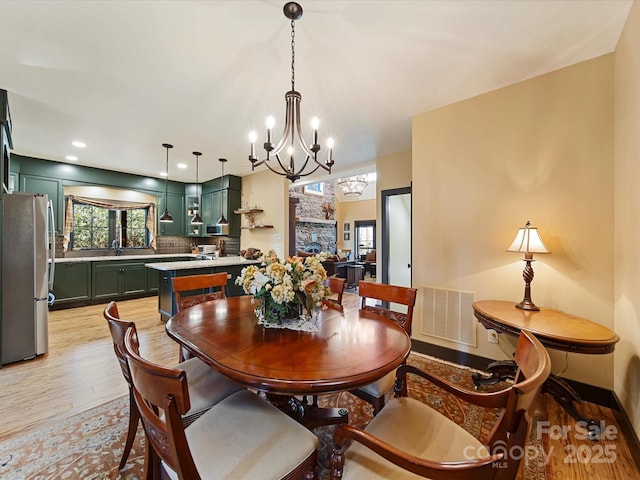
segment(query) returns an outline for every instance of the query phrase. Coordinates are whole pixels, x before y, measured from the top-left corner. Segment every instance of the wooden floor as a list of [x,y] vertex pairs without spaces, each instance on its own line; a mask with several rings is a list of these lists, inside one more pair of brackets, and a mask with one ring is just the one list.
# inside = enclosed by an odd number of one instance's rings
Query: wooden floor
[[[127,394],[127,388],[114,355],[108,329],[102,314],[104,304],[50,312],[49,332],[50,338],[49,353],[32,360],[5,366],[0,369],[0,410],[2,417],[0,424],[0,442],[24,430],[75,414]],[[612,411],[592,404],[584,404],[586,415],[605,420],[612,437],[596,442],[582,439],[573,422],[548,394],[540,400],[542,420],[548,419],[551,434],[542,433],[549,441],[545,454],[549,456],[547,474],[547,480],[584,479],[640,479],[638,471]],[[143,355],[155,362],[168,365],[176,362],[178,357],[178,345],[168,338],[158,313],[156,297],[118,302],[121,317],[136,320]],[[346,309],[358,308],[358,296],[346,293],[343,301]],[[557,434],[562,426],[570,430],[565,438]]]

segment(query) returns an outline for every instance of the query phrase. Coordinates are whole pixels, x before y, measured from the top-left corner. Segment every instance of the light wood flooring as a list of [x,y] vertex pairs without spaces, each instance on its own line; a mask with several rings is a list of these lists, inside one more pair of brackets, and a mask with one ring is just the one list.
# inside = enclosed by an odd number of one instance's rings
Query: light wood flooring
[[[23,431],[75,414],[127,394],[127,388],[114,355],[108,329],[102,314],[105,305],[90,306],[50,312],[49,332],[50,338],[49,353],[32,360],[5,366],[0,369],[0,442]],[[548,480],[583,479],[640,479],[640,475],[613,412],[609,409],[588,403],[583,404],[584,413],[592,417],[604,420],[606,425],[615,429],[615,437],[595,442],[578,437],[574,423],[549,395],[543,395],[540,401],[542,418],[548,420],[551,428],[566,426],[571,429],[566,438],[554,434],[546,453],[549,457]],[[118,302],[121,318],[135,320],[140,338],[141,354],[153,361],[167,365],[175,363],[178,357],[178,345],[166,336],[157,308],[157,298],[149,298]],[[359,297],[346,292],[343,303],[346,309],[358,308]]]

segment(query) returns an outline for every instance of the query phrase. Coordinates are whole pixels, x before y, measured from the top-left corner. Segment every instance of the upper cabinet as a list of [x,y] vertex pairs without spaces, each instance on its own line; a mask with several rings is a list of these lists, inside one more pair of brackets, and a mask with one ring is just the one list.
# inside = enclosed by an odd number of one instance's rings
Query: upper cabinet
[[22,174],[20,177],[20,191],[34,193],[46,194],[53,205],[55,224],[55,230],[56,234],[62,234],[64,227],[63,223],[64,213],[64,206],[63,187],[61,179]]
[[218,178],[210,181],[203,184],[203,191],[201,201],[201,214],[204,225],[216,224],[222,213],[229,222],[229,236],[240,236],[240,218],[233,212],[241,206],[241,178],[227,174],[224,178]]
[[10,193],[11,188],[10,183],[10,150],[13,148],[11,134],[11,118],[9,108],[7,93],[5,90],[0,90],[0,158],[1,162],[0,169],[0,197],[5,193]]
[[[182,236],[186,234],[185,229],[185,199],[184,195],[175,194],[169,193],[167,197],[167,201],[165,204],[165,197],[163,194],[159,199],[157,213],[159,219],[167,208],[174,221],[172,222],[165,223],[163,222],[158,222],[158,234],[161,236]],[[164,206],[168,204],[168,208]]]

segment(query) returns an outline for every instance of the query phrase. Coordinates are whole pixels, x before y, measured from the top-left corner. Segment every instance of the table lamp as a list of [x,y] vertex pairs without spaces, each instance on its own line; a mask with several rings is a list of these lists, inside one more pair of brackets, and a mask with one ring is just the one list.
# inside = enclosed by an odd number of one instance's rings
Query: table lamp
[[531,301],[530,285],[534,277],[534,273],[531,264],[533,261],[533,254],[536,253],[544,254],[551,253],[544,244],[537,232],[537,228],[531,226],[528,220],[524,228],[520,228],[512,244],[508,247],[507,251],[512,252],[521,252],[525,254],[523,259],[526,263],[523,273],[525,284],[524,298],[521,302],[515,305],[518,308],[525,310],[537,311],[540,309]]

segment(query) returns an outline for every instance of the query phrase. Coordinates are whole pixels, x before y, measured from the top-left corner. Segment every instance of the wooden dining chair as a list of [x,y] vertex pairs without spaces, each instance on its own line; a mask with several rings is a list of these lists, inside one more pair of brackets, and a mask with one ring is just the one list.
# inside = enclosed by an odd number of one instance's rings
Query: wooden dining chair
[[323,304],[329,308],[333,308],[343,312],[342,300],[344,292],[346,280],[347,279],[334,277],[330,277],[325,280],[325,285],[329,287],[332,295],[338,295],[336,296],[328,297],[323,300]]
[[227,272],[221,272],[221,273],[179,276],[172,278],[173,288],[178,311],[211,300],[226,298],[226,288],[229,276]]
[[139,355],[135,330],[129,329],[125,337],[125,352],[131,374],[134,398],[142,419],[148,446],[145,458],[146,478],[178,478],[182,480],[215,479],[255,479],[259,478],[284,479],[314,478],[317,454],[318,438],[310,431],[259,396],[247,390],[234,393],[219,402],[185,429],[180,417],[190,410],[192,399],[187,384],[188,375],[184,370],[164,367],[147,361]]
[[[368,311],[392,320],[400,326],[411,336],[412,320],[417,290],[413,288],[363,281],[359,281],[358,290],[361,299],[361,311]],[[385,394],[392,389],[395,381],[395,372],[391,372],[379,380],[350,392],[374,406],[374,416],[385,406]],[[388,305],[390,302],[407,306],[407,313],[397,312],[379,304],[371,305],[368,299],[374,299]]]
[[[226,298],[226,288],[229,276],[227,272],[219,272],[221,273],[192,275],[173,277],[172,282],[176,305],[178,311],[207,301]],[[181,362],[194,357],[194,354],[181,345],[179,353],[179,361]]]
[[[213,405],[225,397],[244,388],[241,385],[216,372],[197,358],[193,358],[176,366],[186,372],[192,400],[191,407],[186,413],[183,420],[186,426],[191,423]],[[124,467],[133,444],[140,416],[134,400],[131,385],[131,378],[124,352],[124,339],[126,331],[130,329],[137,335],[136,327],[134,322],[120,319],[116,302],[112,301],[105,308],[103,314],[108,323],[115,353],[123,375],[129,387],[129,422],[124,450],[119,466],[120,471]]]
[[[501,390],[489,393],[466,390],[436,375],[405,365],[397,369],[398,386],[395,398],[362,430],[350,425],[339,425],[334,433],[334,447],[331,459],[331,480],[388,479],[414,479],[416,475],[436,480],[444,479],[473,480],[512,480],[516,477],[530,428],[530,419],[543,384],[549,375],[551,366],[550,358],[544,347],[532,333],[522,330],[514,356],[518,370],[513,384]],[[486,408],[502,409],[493,428],[486,438],[477,439],[450,419],[418,400],[407,397],[407,373],[419,376],[464,401]],[[345,453],[345,440],[352,444]]]

